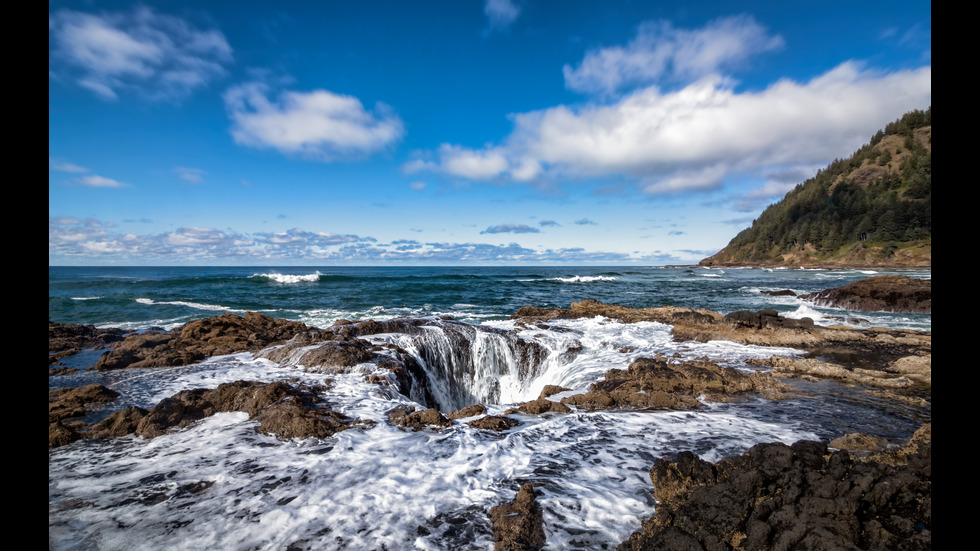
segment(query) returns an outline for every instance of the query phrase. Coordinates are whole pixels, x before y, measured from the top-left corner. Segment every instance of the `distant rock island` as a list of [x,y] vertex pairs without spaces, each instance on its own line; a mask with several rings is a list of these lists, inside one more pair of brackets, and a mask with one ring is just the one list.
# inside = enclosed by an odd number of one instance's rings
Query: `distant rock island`
[[750,226],[738,234],[724,249],[700,262],[701,267],[744,266],[828,268],[861,267],[931,268],[931,105],[926,111],[911,111],[880,130],[848,159],[838,159],[792,190],[779,202],[769,206]]

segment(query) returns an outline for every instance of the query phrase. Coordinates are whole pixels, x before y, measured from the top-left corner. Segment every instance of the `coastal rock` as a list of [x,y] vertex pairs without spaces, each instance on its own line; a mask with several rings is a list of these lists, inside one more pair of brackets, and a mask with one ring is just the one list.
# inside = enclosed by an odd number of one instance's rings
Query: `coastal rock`
[[545,385],[539,395],[539,398],[546,398],[555,394],[571,390],[571,389],[564,387],[556,385]]
[[49,392],[49,423],[83,416],[88,413],[87,404],[96,403],[110,403],[118,398],[119,393],[100,384],[91,384],[80,387],[59,389]]
[[64,323],[49,322],[49,354],[67,351],[75,351],[85,348],[95,348],[104,347],[110,344],[121,341],[133,331],[124,330],[117,328],[99,329],[92,325],[87,325]]
[[275,318],[255,312],[247,312],[242,316],[228,313],[190,322],[172,332],[146,332],[127,336],[124,340],[100,358],[94,369],[105,370],[132,367],[164,367],[186,365],[200,361],[211,356],[250,351],[254,352],[276,344],[286,342],[299,332],[309,329],[304,323]]
[[[263,383],[252,381],[237,381],[220,385],[214,389],[195,389],[183,391],[162,400],[149,410],[130,406],[116,412],[93,426],[54,424],[49,430],[49,446],[62,445],[81,438],[93,439],[115,437],[131,434],[151,438],[185,427],[201,419],[219,412],[244,411],[252,419],[258,420],[260,432],[274,435],[281,439],[301,438],[324,438],[362,423],[327,408],[318,394],[320,387],[294,386],[284,382]],[[65,395],[81,395],[82,389],[66,389]],[[84,395],[91,395],[94,389],[86,389]]]
[[894,275],[892,276],[874,276],[840,287],[828,289],[819,292],[800,295],[799,298],[820,306],[826,306],[851,310],[921,313],[931,313],[931,280]]
[[86,436],[91,439],[99,439],[119,437],[135,433],[139,425],[140,420],[144,418],[149,412],[148,410],[134,406],[127,406],[99,422],[93,426]]
[[736,311],[726,315],[722,318],[726,322],[738,326],[746,327],[756,329],[771,328],[794,329],[811,329],[815,326],[812,318],[804,317],[798,320],[789,318],[781,317],[777,311],[772,309],[764,309],[756,312],[745,310]]
[[413,430],[422,430],[434,427],[441,428],[446,428],[452,426],[453,422],[445,417],[438,409],[430,408],[418,412],[414,406],[401,405],[391,410],[386,414],[389,420],[392,424]]
[[641,321],[653,321],[663,323],[672,323],[676,316],[691,318],[701,321],[717,319],[722,315],[706,310],[692,310],[685,308],[665,306],[657,308],[643,308],[639,309],[612,304],[603,303],[595,299],[587,299],[577,302],[572,302],[568,309],[554,308],[542,308],[531,306],[526,306],[519,309],[512,315],[511,319],[519,320],[527,324],[558,319],[570,319],[591,318],[599,316],[616,320],[626,323],[631,323]]
[[549,400],[543,397],[535,400],[523,403],[514,408],[508,409],[504,414],[521,413],[529,415],[540,415],[546,413],[570,413],[571,409],[563,403]]
[[474,404],[449,413],[446,415],[448,419],[453,420],[464,418],[472,417],[485,414],[487,410],[485,406],[481,404]]
[[852,433],[834,439],[829,442],[828,447],[840,450],[845,450],[853,454],[857,455],[883,451],[887,447],[887,442],[885,439],[861,433]]
[[766,295],[773,296],[790,296],[794,297],[798,295],[794,291],[790,290],[786,290],[772,291],[762,290],[761,293]]
[[509,417],[488,415],[466,423],[469,427],[485,430],[501,431],[508,430],[520,424],[517,420]]
[[311,371],[327,372],[344,371],[331,368],[348,368],[375,360],[377,355],[371,349],[370,344],[355,338],[338,336],[328,333],[317,333],[319,340],[314,340],[309,332],[304,332],[282,345],[263,350],[256,355],[283,364],[301,365]]
[[671,362],[658,358],[639,358],[631,364],[627,370],[613,369],[606,372],[604,379],[592,384],[588,392],[563,398],[561,403],[587,409],[631,408],[684,409],[701,407],[698,397],[704,395],[709,401],[728,401],[735,395],[750,392],[755,392],[770,398],[780,397],[786,386],[764,373],[747,374],[732,368],[722,367],[706,360],[679,362]]
[[690,452],[681,452],[674,461],[661,457],[649,471],[657,503],[653,517],[617,548],[621,551],[668,549],[855,549],[882,551],[896,549],[931,549],[931,425],[925,425],[903,447],[858,458],[845,451],[831,451],[820,442],[800,441],[790,446],[780,443],[758,444],[742,455],[710,464]]
[[[793,358],[775,355],[767,359],[750,360],[746,363],[770,366],[774,375],[781,376],[790,376],[837,379],[845,382],[882,388],[898,389],[909,388],[913,383],[911,379],[904,375],[887,371],[857,368],[849,368],[833,363],[825,362],[815,358]],[[919,381],[924,382],[931,381],[931,376],[924,372],[928,367],[928,363],[925,367],[914,360],[908,361],[909,371],[921,370],[916,373]],[[901,366],[907,365],[904,361]]]
[[543,524],[543,516],[541,506],[537,503],[533,483],[524,483],[518,492],[513,502],[499,505],[492,507],[489,514],[493,529],[495,551],[536,551],[542,549],[546,542]]

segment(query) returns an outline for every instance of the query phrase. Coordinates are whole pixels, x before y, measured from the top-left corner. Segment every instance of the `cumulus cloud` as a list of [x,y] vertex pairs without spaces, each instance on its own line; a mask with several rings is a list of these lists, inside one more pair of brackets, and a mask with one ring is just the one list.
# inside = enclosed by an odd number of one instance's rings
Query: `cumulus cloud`
[[675,28],[669,21],[652,21],[641,24],[634,39],[625,46],[614,46],[590,51],[578,66],[564,65],[563,72],[567,88],[586,93],[610,94],[627,87],[662,81],[695,80],[710,74],[739,67],[754,55],[783,47],[784,41],[779,35],[769,35],[766,29],[750,16],[741,15],[716,19],[702,28],[692,30]]
[[325,162],[365,156],[380,151],[398,141],[404,134],[404,126],[400,118],[385,104],[378,102],[373,112],[366,110],[358,98],[321,89],[308,92],[285,91],[270,100],[270,87],[262,82],[249,82],[229,89],[223,96],[232,124],[231,133],[236,143],[249,147],[273,149],[282,153]]
[[553,220],[541,220],[543,221],[539,221],[539,225],[543,227],[546,226],[559,226],[561,225],[557,222]]
[[577,225],[597,225],[597,223],[587,218],[583,218],[573,222]]
[[847,62],[805,83],[783,79],[760,91],[736,92],[728,80],[712,74],[670,93],[653,86],[640,89],[612,103],[557,107],[513,115],[514,129],[499,145],[473,149],[443,143],[438,160],[419,163],[414,169],[440,171],[477,180],[509,177],[517,181],[525,181],[517,175],[530,163],[539,167],[539,177],[634,179],[642,191],[653,194],[714,190],[732,173],[764,171],[773,166],[788,167],[826,163],[854,152],[877,130],[907,111],[931,105],[931,66],[887,73],[870,70],[855,62]]
[[534,227],[522,224],[502,224],[488,227],[487,229],[481,232],[481,234],[512,233],[540,233],[539,229]]
[[49,35],[50,75],[67,78],[104,99],[115,100],[122,90],[135,90],[150,98],[175,100],[182,98],[226,73],[225,66],[232,62],[232,49],[222,33],[216,29],[198,29],[183,19],[159,13],[145,6],[138,6],[128,12],[93,14],[63,9],[49,16]]

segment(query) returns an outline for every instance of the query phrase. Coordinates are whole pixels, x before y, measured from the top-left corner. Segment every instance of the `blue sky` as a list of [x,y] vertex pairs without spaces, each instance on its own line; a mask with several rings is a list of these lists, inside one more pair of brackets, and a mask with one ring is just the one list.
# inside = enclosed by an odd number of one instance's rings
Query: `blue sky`
[[931,105],[931,3],[920,1],[812,2],[562,1],[506,0],[265,2],[153,2],[49,1],[49,265],[643,265],[690,264],[716,252],[772,203],[834,159],[848,157],[889,121]]

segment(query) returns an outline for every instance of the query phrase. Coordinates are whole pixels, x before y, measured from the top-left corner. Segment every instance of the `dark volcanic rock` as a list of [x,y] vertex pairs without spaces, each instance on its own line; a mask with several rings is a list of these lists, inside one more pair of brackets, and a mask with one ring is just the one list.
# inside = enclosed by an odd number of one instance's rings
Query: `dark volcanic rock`
[[798,296],[819,306],[827,306],[853,310],[922,313],[931,313],[931,280],[914,278],[903,276],[874,276],[840,287]]
[[534,551],[542,549],[546,543],[543,525],[543,518],[541,506],[536,502],[535,492],[531,483],[525,483],[520,489],[513,502],[495,506],[490,509],[490,517],[492,524],[495,543],[494,551]]
[[711,464],[688,452],[681,452],[675,461],[660,458],[649,471],[657,502],[654,517],[643,523],[642,529],[619,546],[620,551],[675,549],[725,550],[802,549],[926,550],[931,548],[931,425],[923,426],[904,447],[857,458],[845,451],[829,451],[824,443],[801,441],[789,446],[780,443],[758,444],[742,455]]
[[658,358],[638,358],[627,370],[615,369],[607,371],[603,380],[592,383],[589,392],[563,398],[562,403],[589,409],[604,409],[624,407],[686,409],[700,407],[698,396],[703,395],[711,401],[726,401],[735,395],[753,391],[770,398],[778,398],[787,387],[767,374],[759,373],[747,374],[732,368],[722,367],[706,360],[679,362],[671,362]]
[[83,348],[94,348],[101,347],[123,340],[131,331],[115,328],[99,329],[92,325],[69,324],[59,323],[49,321],[49,354],[71,350],[79,350]]
[[772,296],[793,296],[793,297],[797,296],[795,292],[790,290],[768,291],[764,290],[760,293]]
[[736,311],[724,316],[724,321],[736,325],[757,329],[767,328],[769,327],[791,329],[809,329],[815,327],[812,318],[804,317],[798,320],[779,316],[778,311],[771,309],[764,309],[756,312],[745,310]]
[[117,369],[129,367],[162,367],[186,365],[200,361],[211,356],[258,350],[279,343],[286,342],[299,332],[309,329],[304,323],[275,318],[254,312],[246,312],[243,317],[228,313],[190,322],[172,332],[148,332],[130,335],[111,351],[104,354],[99,360],[95,368],[99,370]]

